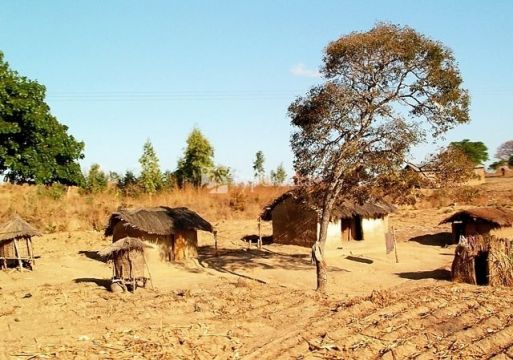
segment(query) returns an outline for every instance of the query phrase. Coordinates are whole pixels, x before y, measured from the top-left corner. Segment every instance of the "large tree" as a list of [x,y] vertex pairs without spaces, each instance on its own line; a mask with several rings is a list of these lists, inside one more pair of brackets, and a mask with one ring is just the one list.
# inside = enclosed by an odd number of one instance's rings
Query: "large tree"
[[377,187],[386,179],[393,182],[401,179],[390,175],[400,172],[412,146],[428,139],[434,140],[456,125],[469,121],[469,97],[467,91],[461,88],[462,82],[452,51],[440,43],[430,39],[411,28],[387,24],[379,24],[367,32],[353,32],[329,44],[326,50],[322,72],[326,82],[311,89],[307,95],[299,98],[289,106],[289,113],[294,130],[290,141],[295,156],[294,165],[296,171],[321,206],[319,237],[312,250],[317,270],[317,287],[319,291],[326,291],[327,275],[324,251],[328,226],[334,206],[342,196],[346,199],[361,202],[369,199]]
[[8,63],[4,61],[2,52],[0,52],[0,175],[4,176],[5,180],[15,183],[26,183],[45,184],[60,183],[68,185],[75,185],[82,184],[84,178],[77,160],[83,158],[84,144],[67,133],[68,127],[62,124],[50,113],[50,109],[45,100],[45,87],[36,82],[25,77],[10,69]]
[[451,142],[449,146],[452,148],[457,149],[463,152],[475,165],[479,165],[483,163],[489,159],[488,150],[485,144],[481,141],[477,141],[473,142],[468,139],[463,140],[458,142]]
[[209,178],[211,172],[214,168],[214,149],[208,140],[203,135],[199,129],[194,128],[187,138],[186,143],[187,145],[182,158],[178,162],[178,166],[176,171],[176,175],[179,185],[182,186],[186,183],[189,183],[196,187],[201,186],[203,181]]

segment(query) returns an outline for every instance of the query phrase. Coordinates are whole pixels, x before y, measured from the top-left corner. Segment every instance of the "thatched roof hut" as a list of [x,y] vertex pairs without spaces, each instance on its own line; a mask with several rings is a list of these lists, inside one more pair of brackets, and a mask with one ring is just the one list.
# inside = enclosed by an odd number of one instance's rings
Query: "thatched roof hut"
[[[292,244],[304,246],[311,246],[317,240],[320,217],[320,205],[312,200],[307,198],[296,190],[291,190],[276,198],[264,208],[260,216],[263,221],[272,221],[273,231],[273,243]],[[327,247],[339,247],[342,240],[367,240],[384,241],[385,234],[388,230],[388,214],[394,210],[392,206],[382,203],[368,203],[360,205],[346,200],[337,203],[332,212],[332,218],[328,230]]]
[[175,261],[188,259],[197,257],[197,230],[209,232],[213,232],[214,230],[212,225],[195,212],[184,207],[174,208],[167,207],[163,207],[134,209],[122,209],[112,214],[109,219],[107,227],[105,231],[106,236],[113,236],[113,241],[129,236],[151,241],[161,245],[161,253],[162,257],[169,261]]
[[6,268],[12,264],[18,265],[21,271],[24,265],[32,269],[34,265],[34,257],[31,237],[41,235],[39,232],[19,216],[15,216],[12,220],[0,225],[0,266]]
[[137,286],[145,286],[147,278],[145,274],[145,270],[146,262],[144,254],[145,247],[150,247],[139,239],[130,237],[125,237],[113,243],[108,247],[98,252],[99,256],[113,262],[113,284],[120,284],[124,290],[129,285],[134,291]]
[[441,221],[441,224],[448,223],[452,223],[453,242],[457,243],[461,236],[480,235],[494,235],[498,237],[513,238],[513,211],[505,208],[482,207],[463,210],[458,211]]

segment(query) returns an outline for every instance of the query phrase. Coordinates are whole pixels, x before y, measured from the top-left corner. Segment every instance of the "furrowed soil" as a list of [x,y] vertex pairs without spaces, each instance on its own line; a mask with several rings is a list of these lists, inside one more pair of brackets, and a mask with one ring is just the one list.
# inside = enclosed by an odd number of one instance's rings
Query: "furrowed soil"
[[[34,239],[35,252],[39,256],[34,271],[0,271],[0,359],[239,359],[325,359],[377,358],[394,359],[413,358],[424,359],[513,358],[513,312],[511,308],[512,290],[450,283],[450,269],[455,247],[447,244],[450,239],[450,226],[437,224],[460,207],[455,206],[423,210],[401,209],[390,218],[398,239],[398,264],[393,253],[386,254],[383,243],[348,242],[327,253],[329,269],[329,293],[324,297],[315,292],[315,271],[310,262],[310,249],[267,243],[260,250],[241,240],[244,236],[257,234],[257,222],[249,220],[227,220],[217,223],[220,243],[216,254],[210,234],[200,234],[199,260],[184,264],[162,263],[153,249],[147,257],[154,284],[133,293],[112,293],[107,290],[113,268],[97,257],[96,252],[111,243],[98,232],[72,232],[48,234]],[[495,179],[499,190],[510,194],[513,187]],[[270,224],[264,224],[264,234],[271,235]],[[493,185],[486,184],[486,191],[493,191]]]

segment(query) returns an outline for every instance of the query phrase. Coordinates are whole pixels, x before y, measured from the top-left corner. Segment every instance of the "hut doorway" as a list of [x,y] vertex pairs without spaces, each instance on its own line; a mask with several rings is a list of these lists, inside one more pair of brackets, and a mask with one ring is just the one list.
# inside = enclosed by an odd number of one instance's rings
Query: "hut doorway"
[[355,240],[363,240],[362,220],[360,216],[356,216],[352,218],[345,218],[341,219],[342,240],[348,240],[346,241]]
[[465,235],[465,226],[462,221],[454,221],[452,224],[453,243],[456,244],[458,244],[461,236]]
[[474,268],[475,266],[475,276],[477,285],[489,285],[489,275],[488,258],[489,252],[485,251],[479,252],[475,259]]

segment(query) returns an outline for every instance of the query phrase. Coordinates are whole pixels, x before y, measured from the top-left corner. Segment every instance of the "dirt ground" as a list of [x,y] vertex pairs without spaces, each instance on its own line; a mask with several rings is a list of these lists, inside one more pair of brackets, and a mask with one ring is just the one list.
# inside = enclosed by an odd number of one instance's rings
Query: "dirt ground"
[[[327,253],[329,268],[329,295],[322,297],[315,293],[315,271],[310,262],[310,249],[266,243],[261,251],[241,240],[244,236],[256,234],[256,221],[225,221],[216,224],[219,230],[219,249],[216,255],[210,234],[201,234],[199,261],[181,265],[161,262],[155,250],[150,250],[148,260],[154,286],[131,293],[117,294],[107,291],[112,268],[97,257],[96,252],[111,243],[97,232],[77,232],[50,234],[34,239],[35,252],[39,255],[34,272],[2,271],[0,277],[0,359],[58,358],[63,359],[191,359],[352,358],[490,358],[505,359],[513,357],[513,313],[510,308],[513,290],[453,284],[448,281],[455,245],[448,245],[450,226],[437,224],[456,207],[428,210],[399,210],[390,218],[398,239],[398,264],[393,253],[386,255],[384,243],[349,242]],[[271,234],[270,225],[265,223],[264,234]]]

